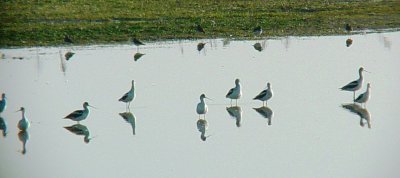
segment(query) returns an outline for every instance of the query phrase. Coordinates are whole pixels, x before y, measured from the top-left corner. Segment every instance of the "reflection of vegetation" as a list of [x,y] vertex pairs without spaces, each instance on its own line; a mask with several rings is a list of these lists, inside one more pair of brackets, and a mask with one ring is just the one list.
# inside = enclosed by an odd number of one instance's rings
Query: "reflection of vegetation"
[[[346,33],[344,29],[345,24],[349,23],[355,31],[362,29],[376,29],[396,27],[400,27],[400,1],[396,0],[382,1],[356,1],[334,0],[322,1],[262,0],[250,1],[234,0],[230,1],[226,0],[218,1],[207,0],[201,1],[194,0],[136,1],[127,0],[113,1],[91,1],[77,0],[63,1],[59,0],[51,1],[39,1],[28,0],[24,1],[2,1],[0,7],[0,46],[52,45],[64,43],[64,35],[69,35],[74,42],[79,44],[113,42],[127,42],[134,35],[146,40],[223,37],[254,37],[252,31],[254,27],[259,26],[263,28],[263,36],[310,35],[339,34]],[[196,24],[200,24],[204,29],[205,33],[196,33]]]

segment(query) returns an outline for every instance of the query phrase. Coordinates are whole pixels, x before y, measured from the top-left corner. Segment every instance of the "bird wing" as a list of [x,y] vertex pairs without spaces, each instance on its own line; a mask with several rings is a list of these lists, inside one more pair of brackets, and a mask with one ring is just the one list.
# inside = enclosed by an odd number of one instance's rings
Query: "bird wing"
[[358,85],[358,81],[356,80],[354,81],[353,81],[349,83],[340,89],[343,89],[341,90],[347,89],[351,89],[357,86]]
[[267,94],[267,90],[264,90],[254,98],[252,99],[257,100],[255,99],[260,99],[266,95]]
[[74,118],[78,117],[82,115],[84,111],[82,110],[77,110],[71,113],[67,116],[64,118]]
[[226,96],[227,97],[233,93],[234,89],[235,88],[231,88],[228,92]]
[[125,93],[119,100],[119,101],[123,101],[126,100],[129,94],[129,92]]
[[364,97],[365,93],[361,94],[353,101],[358,101],[362,99]]

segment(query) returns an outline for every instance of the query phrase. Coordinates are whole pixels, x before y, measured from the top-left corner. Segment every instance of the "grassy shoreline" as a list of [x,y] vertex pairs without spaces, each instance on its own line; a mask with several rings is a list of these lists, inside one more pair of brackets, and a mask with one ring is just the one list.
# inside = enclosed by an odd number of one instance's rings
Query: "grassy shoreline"
[[[75,44],[81,45],[90,44],[127,42],[130,38],[135,37],[147,41],[175,39],[220,38],[230,37],[248,39],[253,38],[252,28],[259,25],[263,28],[263,37],[336,35],[345,34],[344,25],[349,22],[355,30],[362,30],[367,29],[376,30],[400,27],[400,1],[396,0],[388,1],[347,1],[335,0],[325,1],[319,0],[311,1],[267,0],[250,1],[236,0],[230,1],[226,0],[214,1],[209,0],[199,1],[191,0],[139,1],[123,0],[116,2],[75,0],[56,0],[44,2],[39,2],[31,0],[23,1],[12,1],[2,0],[0,10],[0,47],[7,47],[48,46],[64,44],[64,35],[69,35],[73,40]],[[198,33],[195,29],[196,24],[200,24],[205,29],[206,33]]]

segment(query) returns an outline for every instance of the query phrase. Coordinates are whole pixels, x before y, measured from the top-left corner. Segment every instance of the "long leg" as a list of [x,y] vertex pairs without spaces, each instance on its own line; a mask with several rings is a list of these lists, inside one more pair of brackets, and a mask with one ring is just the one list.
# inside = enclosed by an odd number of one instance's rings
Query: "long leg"
[[355,91],[353,91],[353,102],[355,99]]
[[237,105],[237,98],[236,100],[236,107]]

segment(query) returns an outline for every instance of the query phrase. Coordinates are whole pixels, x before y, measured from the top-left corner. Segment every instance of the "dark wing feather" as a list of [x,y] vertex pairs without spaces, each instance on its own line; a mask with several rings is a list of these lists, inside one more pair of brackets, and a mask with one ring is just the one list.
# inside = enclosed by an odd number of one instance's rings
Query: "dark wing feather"
[[233,88],[229,90],[226,96],[227,97],[233,93],[234,89],[235,88]]
[[257,100],[255,99],[260,99],[266,95],[267,94],[267,90],[264,90],[254,98],[252,99]]
[[128,95],[128,93],[124,94],[119,100],[119,101],[123,101],[127,99]]
[[357,81],[353,81],[348,84],[340,89],[343,89],[341,90],[351,89],[357,86],[358,85],[358,81],[356,80]]
[[74,118],[78,117],[83,114],[84,111],[82,110],[77,110],[73,112],[64,118]]
[[357,101],[361,99],[365,94],[365,93],[361,94],[353,101]]

